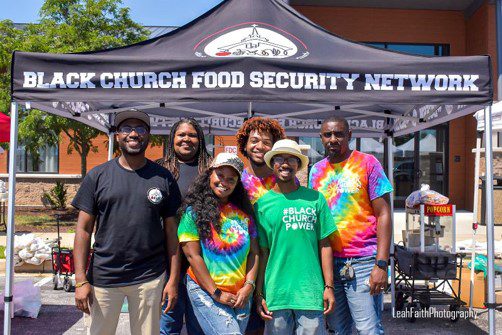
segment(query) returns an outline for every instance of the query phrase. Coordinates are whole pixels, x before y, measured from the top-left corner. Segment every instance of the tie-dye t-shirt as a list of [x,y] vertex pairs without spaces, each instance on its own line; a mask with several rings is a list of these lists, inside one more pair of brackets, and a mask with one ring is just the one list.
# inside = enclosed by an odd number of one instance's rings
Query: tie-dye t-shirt
[[309,186],[323,194],[326,198],[338,230],[331,237],[333,251],[335,257],[355,257],[370,256],[376,254],[377,246],[377,221],[370,201],[393,191],[392,187],[379,162],[374,156],[354,150],[346,161],[332,165],[326,158],[317,163],[312,167],[309,178]]
[[[212,226],[212,238],[204,241],[200,240],[193,212],[189,206],[181,219],[178,229],[178,234],[179,242],[200,241],[202,256],[211,277],[214,281],[217,287],[223,291],[235,294],[245,284],[247,259],[250,248],[251,238],[256,238],[257,234],[254,222],[248,215],[231,203],[228,203],[220,208],[221,232],[218,234]],[[192,279],[197,282],[196,277],[190,266],[187,272]]]
[[[258,200],[276,185],[276,175],[272,174],[264,178],[259,177],[249,173],[247,169],[244,169],[241,179],[244,187],[248,194],[251,204],[254,204]],[[299,179],[295,178],[296,184],[300,185]]]
[[249,173],[247,169],[244,169],[241,179],[242,183],[248,194],[251,204],[253,204],[271,189],[275,186],[276,182],[276,178],[274,174],[268,176],[264,178],[261,178]]

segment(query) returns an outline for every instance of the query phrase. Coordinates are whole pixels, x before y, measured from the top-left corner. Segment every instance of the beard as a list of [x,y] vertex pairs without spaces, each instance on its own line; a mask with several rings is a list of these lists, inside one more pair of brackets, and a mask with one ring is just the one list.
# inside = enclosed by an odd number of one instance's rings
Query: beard
[[140,141],[140,146],[136,148],[131,148],[128,146],[126,141],[124,140],[125,141],[120,141],[118,142],[119,146],[120,149],[123,154],[128,154],[126,155],[134,156],[143,154],[146,150],[149,142],[148,140],[137,140]]

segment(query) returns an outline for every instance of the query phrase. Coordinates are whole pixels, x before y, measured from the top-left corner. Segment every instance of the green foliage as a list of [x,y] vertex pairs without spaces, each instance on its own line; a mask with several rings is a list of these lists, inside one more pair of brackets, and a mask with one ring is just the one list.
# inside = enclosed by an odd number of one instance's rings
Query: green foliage
[[[122,0],[46,0],[40,10],[40,22],[26,25],[23,29],[16,29],[10,20],[0,21],[0,111],[9,113],[10,95],[10,71],[11,55],[14,50],[37,52],[66,53],[82,52],[117,47],[135,43],[147,39],[147,30],[132,20],[129,15],[129,8],[122,7]],[[58,142],[59,133],[63,132],[69,137],[70,141],[67,151],[71,152],[75,151],[81,156],[81,172],[84,177],[87,171],[86,162],[87,155],[92,151],[96,152],[98,147],[92,144],[92,140],[98,136],[100,132],[76,121],[63,118],[34,110],[20,114],[20,122],[19,135],[21,144],[25,145],[32,154],[47,144],[54,144]]]
[[68,201],[67,186],[62,182],[56,182],[56,185],[48,192],[44,192],[42,196],[43,205],[47,205],[53,209],[66,209],[67,199]]

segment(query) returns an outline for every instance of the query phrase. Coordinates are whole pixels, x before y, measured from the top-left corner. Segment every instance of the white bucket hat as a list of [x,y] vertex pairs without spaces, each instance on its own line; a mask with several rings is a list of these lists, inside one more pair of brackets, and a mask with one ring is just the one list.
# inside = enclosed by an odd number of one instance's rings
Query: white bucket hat
[[210,166],[213,168],[215,168],[223,166],[227,166],[231,167],[237,171],[240,177],[242,173],[244,168],[244,164],[240,158],[237,155],[229,153],[223,152],[218,154],[212,162]]
[[292,140],[288,139],[284,139],[276,142],[273,146],[271,150],[264,155],[265,161],[268,167],[273,169],[273,165],[271,163],[273,156],[280,154],[289,154],[294,156],[300,159],[301,163],[300,169],[306,168],[309,162],[309,158],[301,153],[300,147],[298,143]]

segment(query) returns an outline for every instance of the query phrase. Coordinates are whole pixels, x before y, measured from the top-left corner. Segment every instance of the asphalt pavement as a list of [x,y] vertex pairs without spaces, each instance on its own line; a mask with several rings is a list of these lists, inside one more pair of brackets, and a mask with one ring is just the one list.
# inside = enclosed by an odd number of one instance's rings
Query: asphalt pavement
[[[73,293],[68,293],[62,290],[53,291],[51,275],[16,275],[15,282],[30,279],[35,283],[40,282],[42,305],[38,318],[34,319],[19,317],[12,319],[12,334],[27,335],[33,334],[42,335],[55,335],[59,334],[76,335],[83,335],[87,334],[88,317],[84,318],[82,313],[75,308]],[[416,334],[466,335],[487,334],[488,326],[486,310],[475,310],[477,318],[460,319],[456,322],[452,322],[441,313],[445,308],[437,306],[438,316],[432,317],[417,315],[415,322],[410,322],[408,317],[392,317],[390,309],[390,295],[386,294],[384,299],[385,303],[383,314],[383,321],[386,334],[397,335]],[[121,313],[117,334],[129,334],[129,322],[127,313]],[[502,334],[502,310],[498,310],[496,314],[497,334]],[[0,277],[0,288],[4,288],[5,276]],[[3,310],[0,316],[0,328],[3,324]],[[4,333],[1,328],[0,334]]]

